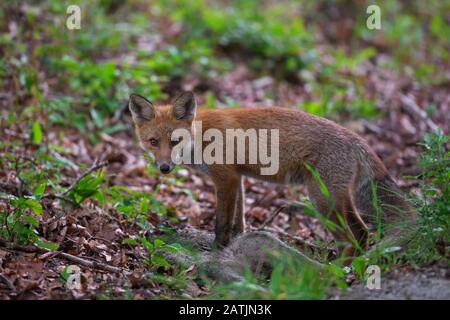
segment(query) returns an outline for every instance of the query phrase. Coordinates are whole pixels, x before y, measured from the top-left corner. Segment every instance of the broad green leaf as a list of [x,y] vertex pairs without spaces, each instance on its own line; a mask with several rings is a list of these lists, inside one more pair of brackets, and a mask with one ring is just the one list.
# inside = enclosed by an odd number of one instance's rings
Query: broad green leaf
[[46,182],[43,182],[38,185],[34,191],[33,194],[37,199],[40,199],[44,193],[47,185]]
[[39,122],[34,122],[32,125],[31,140],[32,138],[33,143],[38,144],[40,144],[42,141],[42,135],[43,137],[41,125]]
[[101,115],[98,111],[93,108],[89,110],[91,111],[90,112],[91,116],[94,123],[97,128],[101,128],[103,123],[103,120]]
[[182,248],[183,247],[179,244],[177,243],[173,243],[175,244],[167,245],[166,244],[165,249],[170,252],[179,252]]
[[23,219],[29,223],[31,225],[37,228],[39,227],[39,223],[34,217],[28,216],[24,216]]
[[145,198],[144,197],[141,201],[140,206],[140,210],[138,210],[142,213],[147,213],[149,208],[149,199]]
[[35,243],[35,245],[41,248],[47,249],[50,250],[57,250],[59,247],[59,245],[54,243],[46,242],[40,240],[36,240]]
[[42,207],[39,202],[33,199],[27,199],[26,202],[27,207],[32,210],[35,214],[40,215],[42,214]]
[[360,277],[364,275],[364,274],[366,263],[365,259],[362,257],[357,257],[353,260],[353,264],[352,262],[355,271]]
[[155,249],[157,249],[161,247],[166,243],[160,239],[155,239],[154,241],[154,245]]
[[159,254],[156,254],[152,256],[151,260],[154,265],[159,266],[166,267],[170,267],[170,265],[167,261],[163,256]]
[[69,271],[69,266],[66,266],[62,272],[60,274],[60,279],[61,283],[65,284],[67,280],[71,273]]
[[122,240],[122,245],[136,245],[137,243],[138,242],[134,239],[129,238],[127,239]]
[[342,268],[335,264],[331,264],[330,263],[329,268],[333,274],[339,277],[343,277],[345,274],[344,270]]
[[143,237],[141,237],[140,240],[141,244],[146,248],[148,252],[152,253],[154,251],[154,247],[148,240]]
[[7,216],[7,221],[8,225],[13,225],[15,222],[14,216],[15,215],[11,214]]

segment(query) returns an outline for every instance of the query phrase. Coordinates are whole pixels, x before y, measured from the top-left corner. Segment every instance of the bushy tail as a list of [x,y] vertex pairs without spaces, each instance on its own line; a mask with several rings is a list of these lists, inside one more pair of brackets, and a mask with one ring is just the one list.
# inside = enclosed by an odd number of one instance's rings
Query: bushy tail
[[376,181],[376,189],[377,199],[379,206],[379,211],[381,214],[381,220],[378,222],[381,223],[381,231],[383,238],[379,245],[399,246],[404,247],[413,238],[417,231],[417,213],[406,199],[406,197],[395,182],[389,175],[386,175],[378,181]]
[[416,213],[410,204],[406,199],[403,193],[395,182],[388,174],[375,181],[376,192],[376,196],[382,212],[383,219],[386,223],[390,224],[403,221],[404,222],[414,220]]

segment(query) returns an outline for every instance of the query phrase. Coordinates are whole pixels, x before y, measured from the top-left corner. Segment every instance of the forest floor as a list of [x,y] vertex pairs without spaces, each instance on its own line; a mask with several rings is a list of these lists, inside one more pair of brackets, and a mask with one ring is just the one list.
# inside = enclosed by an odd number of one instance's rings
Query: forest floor
[[[25,253],[0,247],[0,263],[2,270],[0,281],[0,295],[2,299],[82,298],[121,297],[138,298],[170,297],[175,293],[160,287],[159,280],[149,280],[146,276],[146,266],[141,262],[146,253],[142,248],[120,244],[123,240],[143,233],[135,222],[127,220],[110,206],[102,207],[92,202],[79,207],[59,203],[57,199],[49,199],[44,205],[66,214],[58,218],[45,210],[42,215],[41,228],[47,240],[58,243],[62,251],[85,259],[128,269],[131,273],[126,276],[96,269],[82,269],[83,287],[79,290],[67,290],[59,275],[70,262],[52,252]],[[100,143],[94,146],[76,131],[65,128],[53,128],[47,133],[50,140],[65,147],[69,165],[63,168],[68,187],[80,174],[79,163],[93,163],[98,158],[108,161],[105,171],[109,186],[124,185],[135,192],[152,194],[167,211],[166,215],[150,214],[146,221],[153,226],[177,220],[173,225],[180,227],[187,224],[209,231],[214,229],[214,192],[212,183],[206,178],[184,169],[168,176],[149,174],[147,164],[133,139],[133,132],[130,125],[129,130],[112,135],[102,134]],[[417,174],[417,145],[429,125],[397,97],[389,97],[384,114],[372,122],[362,121],[341,122],[346,126],[362,135],[380,156],[404,190],[414,190],[418,183],[413,179],[403,180],[400,176]],[[449,298],[449,268],[433,266],[414,270],[410,268],[395,270],[382,277],[382,291],[372,291],[365,289],[363,285],[356,285],[345,293],[331,294],[330,298],[350,299],[357,298]],[[278,207],[306,196],[303,187],[274,185],[249,178],[245,180],[246,202],[246,218],[248,230],[256,230]],[[306,241],[330,241],[331,237],[316,219],[306,216],[300,211],[287,213],[281,212],[271,224],[269,230],[295,245],[290,237],[285,237],[286,233]],[[240,66],[224,79],[233,79],[233,87],[241,90],[230,90],[226,93],[251,105],[256,104],[255,99],[262,88],[255,85],[259,80],[252,80],[245,76],[244,67]],[[447,96],[441,95],[446,99],[433,122],[444,128],[449,128],[449,118],[445,110],[450,102]],[[192,282],[184,295],[188,297],[201,297],[207,293],[207,289]],[[31,157],[36,147],[29,145],[22,150],[22,158]],[[5,131],[5,139],[14,139],[22,132]],[[291,85],[281,85],[277,90],[291,92],[298,88]],[[12,183],[17,178],[11,173],[7,173],[6,180]],[[215,90],[224,90],[227,86],[219,83]],[[130,124],[129,117],[125,115],[122,121]],[[279,93],[280,100],[290,96]],[[63,138],[59,135],[59,130],[64,130]],[[383,86],[397,86],[395,82]],[[432,97],[440,97],[439,92]],[[158,233],[156,226],[152,232]]]
[[350,286],[347,291],[331,290],[329,297],[331,299],[367,299],[398,300],[422,299],[431,300],[450,300],[450,281],[449,268],[444,264],[412,269],[409,267],[404,267],[393,270],[383,275],[381,279],[380,289],[368,289],[364,283],[356,283]]

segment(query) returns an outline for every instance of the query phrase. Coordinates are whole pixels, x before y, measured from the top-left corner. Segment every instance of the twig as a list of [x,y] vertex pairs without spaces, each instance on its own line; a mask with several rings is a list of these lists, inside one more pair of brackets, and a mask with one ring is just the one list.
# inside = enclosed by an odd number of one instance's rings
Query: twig
[[89,168],[80,176],[63,192],[58,194],[58,196],[63,196],[65,195],[74,189],[77,184],[85,177],[91,173],[104,167],[107,166],[108,163],[105,161],[99,161],[98,158],[90,168]]
[[406,108],[404,108],[405,111],[415,118],[422,121],[433,131],[434,131],[439,128],[427,115],[425,111],[420,108],[415,101],[414,97],[404,95],[400,95],[400,99],[403,104]]
[[266,193],[257,199],[256,200],[251,206],[247,208],[246,213],[247,216],[247,213],[252,211],[252,209],[258,206],[264,201],[270,199],[276,198],[279,193],[280,192],[276,191],[276,194],[269,197],[269,193]]
[[[69,198],[64,196],[74,189],[77,184],[85,177],[91,173],[104,167],[109,164],[105,161],[99,161],[98,158],[90,168],[89,168],[81,175],[64,191],[60,193],[54,194],[49,193],[42,196],[41,199],[59,199],[70,203],[75,206],[78,206],[74,201]],[[7,183],[0,182],[0,191],[2,190],[6,192],[15,196],[20,196],[24,195],[27,196],[31,195],[27,188],[23,189],[24,184],[26,184],[21,178],[18,171],[18,167],[16,163],[16,175],[20,182],[19,186],[15,186]]]
[[74,207],[78,207],[78,204],[74,201],[71,199],[66,197],[59,194],[46,194],[44,195],[43,195],[42,199],[57,199],[65,201],[71,203]]
[[296,201],[287,205],[283,205],[276,210],[258,229],[257,227],[257,231],[261,231],[265,229],[282,235],[290,238],[295,241],[300,243],[305,246],[309,247],[309,248],[321,251],[325,250],[329,253],[334,251],[334,248],[325,247],[321,247],[317,245],[281,230],[273,228],[267,227],[281,211],[287,207],[291,209],[292,208],[298,208],[296,207],[304,208],[306,204]]
[[92,260],[93,261],[86,260],[82,258],[68,254],[63,252],[59,252],[58,256],[59,255],[64,258],[68,260],[76,263],[90,268],[103,270],[108,271],[114,273],[119,273],[123,271],[119,268],[115,267],[106,264]]
[[283,205],[281,206],[275,210],[273,214],[256,230],[261,231],[266,227],[266,226],[270,224],[281,211],[287,207],[289,206],[287,205]]
[[89,168],[82,174],[64,191],[60,193],[54,194],[46,194],[42,196],[42,199],[46,198],[51,199],[58,199],[63,200],[67,202],[70,202],[72,205],[77,206],[77,205],[74,201],[64,196],[74,189],[79,182],[88,175],[95,171],[96,171],[108,165],[108,161],[101,161],[97,160],[95,160],[93,165]]
[[14,251],[19,251],[29,253],[39,253],[40,250],[44,250],[46,249],[37,248],[39,247],[29,246],[20,245],[10,242],[8,242],[2,239],[0,239],[0,246]]
[[19,245],[14,243],[8,242],[0,238],[0,246],[10,250],[23,252],[30,253],[35,253],[46,254],[50,252],[54,252],[56,256],[60,256],[70,261],[86,267],[102,270],[114,273],[121,273],[122,271],[121,269],[107,264],[95,261],[90,261],[70,254],[59,251],[52,251],[47,249],[41,248],[34,246],[29,246]]
[[63,162],[68,164],[73,171],[76,172],[79,170],[79,167],[70,160],[65,157],[64,157],[57,152],[53,151],[50,151],[50,155],[55,158]]
[[300,243],[305,246],[318,251],[322,251],[326,250],[329,254],[330,253],[335,251],[335,249],[328,247],[323,247],[302,239],[299,237],[290,234],[284,231],[278,229],[267,227],[266,229],[273,232],[278,233],[295,241]]

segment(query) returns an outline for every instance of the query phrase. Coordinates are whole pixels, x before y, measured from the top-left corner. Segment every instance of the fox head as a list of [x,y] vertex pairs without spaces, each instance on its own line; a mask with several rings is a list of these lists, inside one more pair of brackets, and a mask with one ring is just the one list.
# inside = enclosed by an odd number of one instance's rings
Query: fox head
[[177,129],[183,129],[191,131],[191,124],[195,117],[197,104],[194,96],[192,92],[183,92],[170,105],[154,105],[142,96],[135,94],[130,94],[129,107],[135,127],[137,137],[143,150],[149,154],[155,160],[155,165],[160,172],[166,174],[172,171],[175,165],[172,158],[172,149],[179,141],[172,140],[172,133]]

